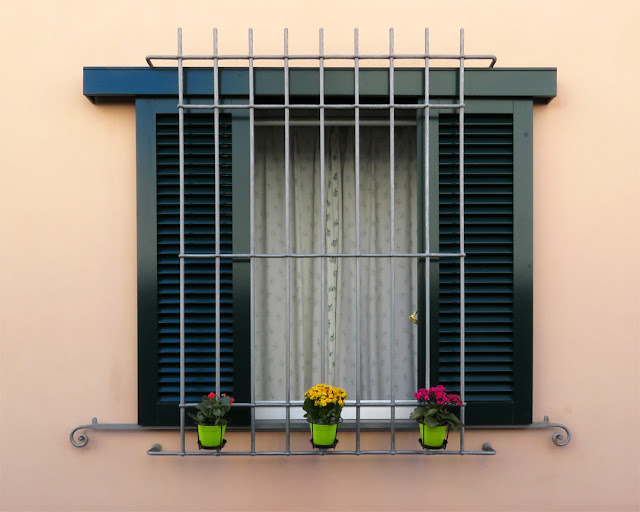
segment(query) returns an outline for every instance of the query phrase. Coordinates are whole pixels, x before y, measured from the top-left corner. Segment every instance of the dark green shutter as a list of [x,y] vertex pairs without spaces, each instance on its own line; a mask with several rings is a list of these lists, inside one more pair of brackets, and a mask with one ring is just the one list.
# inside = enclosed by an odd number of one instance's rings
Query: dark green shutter
[[[465,274],[466,350],[465,350],[467,417],[468,424],[498,424],[529,423],[531,419],[530,371],[520,371],[521,365],[515,358],[530,357],[525,366],[531,368],[530,351],[521,349],[530,345],[531,332],[519,330],[514,304],[520,291],[514,287],[515,231],[527,228],[517,226],[514,213],[514,156],[514,129],[514,112],[466,114],[465,119]],[[460,390],[460,269],[458,260],[442,259],[439,264],[437,297],[438,301],[437,316],[437,347],[433,375],[440,384],[455,392]],[[438,149],[439,251],[459,253],[459,115],[441,113],[438,122]]]
[[[156,134],[157,147],[158,301],[158,398],[160,402],[179,402],[179,258],[179,169],[178,116],[173,114],[158,114]],[[213,260],[187,259],[185,265],[185,384],[187,401],[199,401],[202,395],[215,389],[215,264]],[[185,114],[185,253],[215,253],[214,134],[213,116],[209,114],[190,114]],[[232,374],[233,370],[232,265],[229,260],[222,260],[220,281],[221,341],[221,391],[232,393]],[[229,119],[222,117],[220,127],[220,230],[221,252],[232,253],[231,152],[231,130]]]
[[[140,360],[141,378],[141,403],[139,420],[141,424],[172,424],[177,422],[180,391],[179,368],[179,157],[178,115],[174,112],[165,113],[153,111],[154,130],[156,227],[155,248],[155,296],[144,298],[155,302],[155,315],[145,316],[140,332],[143,338],[141,356],[148,355],[147,360]],[[213,114],[209,113],[186,113],[185,118],[185,253],[215,253],[215,184],[214,173],[215,159]],[[185,386],[187,402],[199,401],[203,395],[215,389],[215,317],[216,313],[215,290],[215,263],[213,259],[187,259],[185,265]],[[233,393],[233,262],[222,259],[221,264],[220,286],[221,344],[221,392]],[[220,230],[221,252],[232,253],[231,118],[222,114],[220,126]]]

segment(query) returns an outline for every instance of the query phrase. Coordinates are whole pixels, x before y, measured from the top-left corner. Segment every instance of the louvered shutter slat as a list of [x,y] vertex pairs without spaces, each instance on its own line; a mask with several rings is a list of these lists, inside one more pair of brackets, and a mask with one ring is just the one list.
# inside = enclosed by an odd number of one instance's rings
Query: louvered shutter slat
[[[158,303],[158,397],[160,402],[170,403],[179,401],[179,169],[178,120],[177,114],[156,114],[157,199]],[[185,265],[185,385],[187,401],[196,401],[215,388],[215,321],[216,307],[220,307],[221,365],[221,391],[233,394],[233,352],[232,265],[231,260],[222,260],[220,272],[220,305],[215,304],[215,263],[210,260],[186,260]],[[213,117],[207,114],[187,113],[185,119],[185,250],[191,253],[215,253],[215,154]],[[220,232],[221,252],[232,253],[231,182],[231,126],[229,117],[221,116],[220,133]]]
[[[513,116],[509,114],[466,114],[465,119],[465,249],[467,255],[465,262],[465,314],[466,318],[465,337],[466,398],[468,402],[507,402],[513,400],[513,209]],[[445,252],[459,252],[459,174],[458,115],[441,113],[439,139],[439,211],[440,251]],[[460,270],[458,262],[442,260],[439,266],[439,381],[449,389],[459,392],[460,350]]]

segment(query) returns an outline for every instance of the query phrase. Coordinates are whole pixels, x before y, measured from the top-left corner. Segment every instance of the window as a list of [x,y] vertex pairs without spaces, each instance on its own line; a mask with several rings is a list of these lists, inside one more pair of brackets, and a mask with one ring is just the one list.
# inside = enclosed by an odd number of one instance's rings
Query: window
[[[468,69],[465,132],[466,342],[467,424],[529,423],[531,419],[532,283],[532,102],[550,100],[555,94],[555,70],[510,70]],[[176,423],[178,387],[176,295],[177,173],[177,122],[175,69],[106,69],[85,69],[85,93],[89,98],[132,96],[136,98],[138,165],[138,248],[140,424],[167,424]],[[423,386],[428,373],[431,384],[442,383],[454,390],[459,384],[459,302],[456,296],[460,281],[457,260],[442,259],[430,263],[428,281],[424,259],[406,271],[415,278],[414,292],[419,321],[415,334],[415,355],[408,379]],[[456,110],[431,110],[429,121],[430,239],[433,252],[455,252],[458,238],[457,199],[458,126]],[[248,123],[246,110],[228,109],[221,113],[221,239],[223,252],[248,252]],[[249,288],[249,261],[223,259],[221,284],[222,388],[243,401],[250,401]],[[186,242],[191,252],[211,252],[213,207],[212,177],[204,170],[213,166],[213,115],[209,111],[186,113]],[[209,259],[185,262],[188,287],[186,304],[187,348],[187,401],[195,400],[214,386],[212,343],[212,264]],[[230,103],[247,102],[247,70],[237,69],[221,70],[221,99]],[[421,70],[397,69],[396,93],[403,103],[419,103],[424,97]],[[353,71],[326,69],[327,102],[353,99]],[[282,101],[282,69],[256,70],[256,99]],[[431,70],[431,101],[451,104],[456,94],[455,70]],[[421,190],[425,176],[421,169],[425,125],[421,108],[412,112],[415,155],[404,155],[415,161],[415,190]],[[363,95],[373,102],[387,102],[387,70],[362,70]],[[302,101],[318,93],[317,70],[291,70],[291,94]],[[193,102],[211,96],[211,70],[191,69],[186,72],[187,93]],[[418,220],[410,242],[424,248],[425,231]],[[416,219],[422,219],[426,200],[415,194]],[[330,128],[324,136],[341,138],[339,129]],[[425,303],[427,280],[430,288],[430,304]],[[371,199],[361,188],[361,200]],[[413,135],[397,137],[403,142]]]
[[[393,263],[394,280],[391,285],[391,260],[387,258],[364,256],[358,261],[346,254],[383,254],[391,252],[391,201],[393,197],[395,222],[394,240],[395,252],[407,254],[418,252],[417,188],[418,182],[416,117],[414,110],[409,121],[398,119],[395,129],[394,189],[391,195],[390,175],[389,120],[379,115],[362,120],[359,130],[359,169],[355,164],[355,131],[352,120],[332,112],[325,113],[324,162],[324,192],[321,187],[322,173],[320,135],[317,121],[292,119],[290,130],[290,234],[288,242],[293,254],[319,254],[325,250],[330,255],[324,260],[319,257],[293,258],[290,262],[290,301],[287,296],[286,260],[279,258],[256,261],[256,365],[257,399],[262,400],[285,400],[287,382],[284,358],[288,334],[291,352],[289,383],[292,397],[301,398],[314,383],[326,381],[346,389],[349,396],[355,398],[357,386],[362,400],[391,400],[391,378],[396,397],[411,397],[417,385],[417,328],[408,318],[417,309],[417,258],[397,258]],[[258,120],[256,131],[256,247],[259,253],[287,253],[285,202],[284,128],[271,121]],[[393,362],[390,349],[392,319],[395,324],[396,342]],[[358,335],[360,356],[356,356]],[[360,359],[360,372],[355,371]]]

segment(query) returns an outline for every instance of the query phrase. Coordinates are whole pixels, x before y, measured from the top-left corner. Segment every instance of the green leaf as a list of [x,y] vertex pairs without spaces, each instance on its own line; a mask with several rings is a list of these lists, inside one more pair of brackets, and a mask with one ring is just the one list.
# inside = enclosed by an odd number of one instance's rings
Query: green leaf
[[421,419],[425,416],[426,410],[424,407],[418,407],[411,413],[410,418],[412,420],[417,421]]
[[440,424],[440,422],[433,416],[426,416],[423,423],[429,426],[434,427],[439,426]]

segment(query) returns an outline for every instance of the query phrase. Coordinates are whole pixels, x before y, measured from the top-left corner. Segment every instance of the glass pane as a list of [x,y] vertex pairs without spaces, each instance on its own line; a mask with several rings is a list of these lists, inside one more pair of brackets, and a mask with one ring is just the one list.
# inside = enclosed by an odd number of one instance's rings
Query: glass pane
[[[289,298],[285,287],[286,259],[257,260],[256,267],[256,391],[258,400],[284,400],[286,396],[286,303],[290,303],[290,379],[292,400],[302,400],[305,390],[322,380],[322,336],[324,324],[324,381],[345,388],[351,398],[356,398],[356,376],[356,258],[326,258],[324,285],[322,281],[322,261],[319,257],[291,258]],[[291,126],[290,131],[290,247],[293,254],[321,253],[323,236],[327,253],[356,253],[356,187],[353,126],[329,126],[325,128],[325,228],[323,233],[322,222],[320,144],[318,126]],[[415,258],[395,258],[395,283],[391,286],[389,258],[361,258],[360,330],[361,338],[360,369],[361,399],[389,399],[391,387],[391,304],[395,301],[395,399],[411,399],[417,383],[417,327],[407,319],[417,308],[417,267]],[[363,126],[360,130],[360,241],[362,253],[391,253],[389,126]],[[256,251],[277,254],[286,253],[284,126],[257,126],[256,131],[256,192]],[[395,139],[395,252],[414,253],[418,250],[416,132],[414,126],[396,127]],[[322,287],[326,290],[324,310],[322,304]]]

